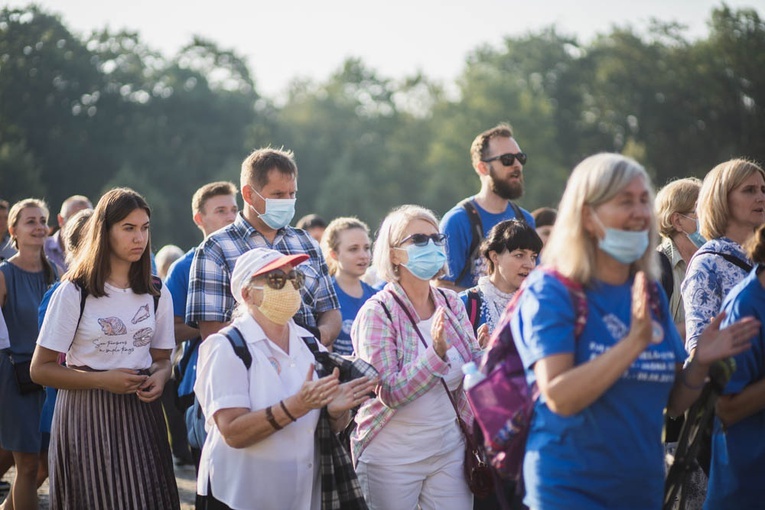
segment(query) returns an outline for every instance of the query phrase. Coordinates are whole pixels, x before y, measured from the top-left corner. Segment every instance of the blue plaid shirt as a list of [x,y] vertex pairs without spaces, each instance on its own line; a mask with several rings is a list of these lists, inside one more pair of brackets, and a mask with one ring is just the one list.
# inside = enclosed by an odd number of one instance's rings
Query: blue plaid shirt
[[339,303],[328,273],[328,269],[318,245],[305,231],[288,226],[279,230],[272,244],[246,220],[240,211],[234,223],[210,235],[196,250],[191,267],[185,321],[194,328],[202,321],[230,322],[236,303],[230,288],[230,278],[237,258],[245,252],[258,247],[267,247],[286,254],[306,253],[311,257],[297,268],[305,274],[305,282],[302,292],[303,303],[294,318],[297,322],[312,327],[317,325],[317,314],[339,308]]

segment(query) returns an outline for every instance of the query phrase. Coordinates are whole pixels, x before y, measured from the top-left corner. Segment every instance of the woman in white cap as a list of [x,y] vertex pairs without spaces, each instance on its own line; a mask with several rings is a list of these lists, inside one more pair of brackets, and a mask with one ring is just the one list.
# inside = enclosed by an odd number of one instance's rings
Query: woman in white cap
[[[314,368],[314,356],[304,340],[310,333],[291,320],[301,304],[300,289],[304,276],[294,267],[308,258],[306,254],[288,255],[265,248],[256,248],[244,254],[237,260],[231,279],[232,292],[238,304],[231,326],[207,338],[200,348],[197,379],[195,391],[207,420],[208,435],[203,449],[198,480],[199,506],[208,509],[236,508],[285,509],[313,509],[337,507],[337,496],[344,488],[333,487],[322,460],[327,452],[317,432],[325,423],[335,432],[342,430],[350,420],[349,410],[367,399],[377,382],[364,378],[341,384],[337,370],[323,377],[318,376]],[[251,359],[249,370],[231,338],[239,332],[243,338]],[[358,508],[365,508],[359,492]],[[351,469],[352,485],[359,486]]]

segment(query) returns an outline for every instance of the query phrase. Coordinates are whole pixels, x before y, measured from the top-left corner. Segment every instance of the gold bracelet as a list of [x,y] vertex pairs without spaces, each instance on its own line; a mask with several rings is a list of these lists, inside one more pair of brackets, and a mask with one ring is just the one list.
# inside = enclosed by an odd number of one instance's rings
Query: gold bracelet
[[272,412],[272,408],[273,407],[269,406],[265,409],[266,417],[266,418],[272,427],[276,430],[281,430],[283,427],[278,424]]

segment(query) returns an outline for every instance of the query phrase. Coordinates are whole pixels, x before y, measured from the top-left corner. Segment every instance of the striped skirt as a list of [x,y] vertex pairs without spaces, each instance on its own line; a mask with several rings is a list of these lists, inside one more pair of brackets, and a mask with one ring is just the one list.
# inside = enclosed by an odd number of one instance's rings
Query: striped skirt
[[166,426],[160,399],[148,404],[140,401],[135,394],[118,394],[94,389],[90,390],[59,390],[54,414],[49,455],[50,497],[51,509],[81,510],[85,509],[124,510],[137,509],[180,509],[179,495],[174,474],[172,456],[168,441]]

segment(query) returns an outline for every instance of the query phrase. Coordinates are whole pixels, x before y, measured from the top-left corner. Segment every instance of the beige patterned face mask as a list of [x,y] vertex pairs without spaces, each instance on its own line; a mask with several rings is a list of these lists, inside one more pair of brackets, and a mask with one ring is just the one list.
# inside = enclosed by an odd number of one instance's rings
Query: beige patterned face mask
[[253,288],[263,290],[263,299],[261,304],[258,308],[265,317],[277,324],[284,325],[292,318],[299,309],[302,301],[300,293],[292,284],[284,286],[277,290],[268,285]]

